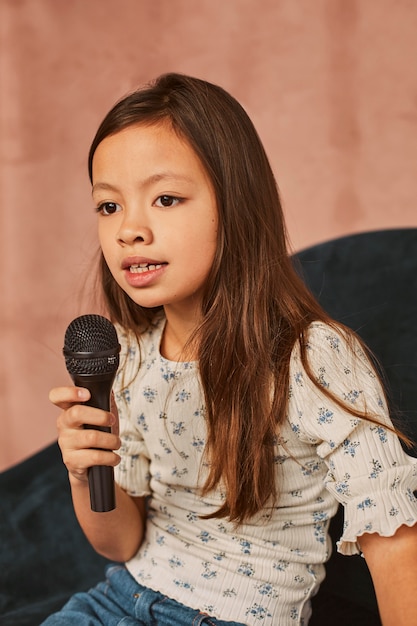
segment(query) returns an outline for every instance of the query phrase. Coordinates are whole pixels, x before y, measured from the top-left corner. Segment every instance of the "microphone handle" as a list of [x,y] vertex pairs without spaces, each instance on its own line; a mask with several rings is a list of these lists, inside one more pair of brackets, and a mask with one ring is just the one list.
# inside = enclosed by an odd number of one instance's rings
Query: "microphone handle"
[[[114,474],[113,466],[91,466],[88,471],[88,479],[89,485],[91,510],[95,512],[107,512],[116,508],[115,497]],[[110,398],[112,386],[115,377],[115,373],[98,374],[91,375],[85,374],[73,374],[71,377],[75,385],[86,388],[90,391],[91,396],[89,400],[83,404],[107,411],[110,411]],[[106,432],[111,432],[111,427],[92,426],[84,423],[84,428],[89,429],[94,429]]]

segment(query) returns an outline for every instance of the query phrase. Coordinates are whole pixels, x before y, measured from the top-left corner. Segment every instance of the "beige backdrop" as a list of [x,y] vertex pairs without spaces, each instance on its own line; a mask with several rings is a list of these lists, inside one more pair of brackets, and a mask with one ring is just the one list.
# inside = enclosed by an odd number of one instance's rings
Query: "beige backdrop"
[[117,98],[160,73],[172,70],[192,74],[221,84],[241,101],[255,122],[269,154],[280,185],[293,245],[296,250],[346,233],[397,226],[417,226],[417,3],[412,0],[183,0],[0,0],[1,57],[0,80],[1,167],[0,280],[1,297],[0,318],[0,471],[54,440],[57,410],[47,402],[49,387],[68,382],[61,352],[65,328],[74,316],[91,310],[79,294],[82,286],[88,294],[96,246],[94,217],[86,171],[86,156],[90,141],[101,118]]

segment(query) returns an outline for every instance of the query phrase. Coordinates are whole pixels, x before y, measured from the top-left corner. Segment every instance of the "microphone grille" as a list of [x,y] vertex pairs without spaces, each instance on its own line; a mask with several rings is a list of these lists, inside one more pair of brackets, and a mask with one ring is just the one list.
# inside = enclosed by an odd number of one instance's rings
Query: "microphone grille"
[[116,372],[119,364],[119,355],[120,347],[115,326],[106,318],[96,314],[89,314],[78,317],[71,322],[66,331],[63,350],[67,369],[70,374],[83,374],[87,375],[111,373]]

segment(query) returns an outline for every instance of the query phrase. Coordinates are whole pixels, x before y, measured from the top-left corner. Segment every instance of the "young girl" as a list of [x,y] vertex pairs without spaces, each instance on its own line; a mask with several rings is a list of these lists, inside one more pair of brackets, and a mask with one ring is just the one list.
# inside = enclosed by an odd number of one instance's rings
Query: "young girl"
[[[363,553],[372,573],[384,626],[417,625],[414,599],[417,593],[417,506],[413,491],[417,489],[417,460],[406,455],[391,428],[382,387],[360,340],[325,314],[294,271],[287,249],[283,217],[276,185],[265,152],[249,118],[238,103],[222,89],[204,81],[171,73],[120,101],[105,117],[92,144],[89,163],[101,250],[101,278],[108,314],[117,327],[122,348],[121,366],[113,389],[118,410],[111,414],[82,404],[89,392],[72,386],[51,390],[50,399],[63,410],[58,419],[59,442],[68,471],[76,515],[93,548],[117,564],[108,568],[106,582],[73,597],[61,612],[47,619],[45,624],[114,625],[307,625],[311,612],[311,601],[321,582],[331,546],[326,531],[340,501],[345,506],[345,525],[338,547],[343,554]],[[93,465],[115,466],[117,507],[109,513],[91,512],[86,469]],[[84,428],[84,424],[113,426],[113,434]]]

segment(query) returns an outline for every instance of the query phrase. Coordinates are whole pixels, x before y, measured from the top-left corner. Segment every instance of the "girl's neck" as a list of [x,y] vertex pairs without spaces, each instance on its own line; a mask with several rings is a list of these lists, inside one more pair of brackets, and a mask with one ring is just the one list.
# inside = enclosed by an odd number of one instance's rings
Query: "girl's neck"
[[190,341],[197,325],[195,319],[194,321],[179,319],[167,315],[164,329],[161,340],[160,348],[160,352],[163,357],[171,361],[182,362],[193,361],[197,359],[197,351],[195,341]]

